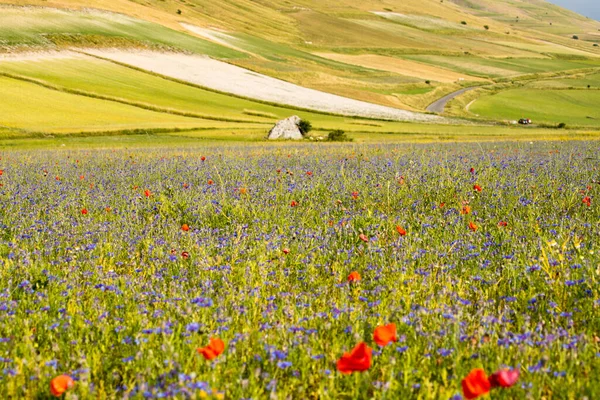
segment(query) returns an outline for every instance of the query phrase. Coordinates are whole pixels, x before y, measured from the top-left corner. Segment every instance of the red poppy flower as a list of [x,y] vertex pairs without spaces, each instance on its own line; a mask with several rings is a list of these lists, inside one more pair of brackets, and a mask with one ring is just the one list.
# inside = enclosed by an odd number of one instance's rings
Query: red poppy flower
[[105,210],[108,214],[109,213],[112,211],[110,207],[106,207]]
[[439,208],[444,208],[446,204],[443,202],[441,204],[440,202]]
[[582,200],[583,204],[586,204],[589,208],[591,205],[591,198],[588,196],[587,196]]
[[205,161],[206,159],[206,157],[205,156],[201,156],[201,161]]
[[383,326],[376,327],[374,331],[374,341],[380,346],[385,346],[392,342],[396,342],[397,340],[396,329],[396,325],[393,323]]
[[478,192],[481,192],[482,190],[481,186],[477,184],[476,183],[473,187],[474,190]]
[[491,384],[483,369],[475,369],[470,372],[468,376],[461,381],[462,385],[463,393],[466,399],[471,400],[488,393],[491,388]]
[[75,382],[70,376],[66,375],[61,375],[52,379],[50,383],[50,391],[53,396],[58,397],[62,396],[67,390],[74,386]]
[[470,173],[472,174],[476,171],[475,170],[472,166],[470,169]]
[[359,193],[355,191],[356,192],[352,192],[352,195],[353,199],[357,199],[359,197]]
[[290,253],[290,249],[289,248],[285,248],[282,250],[285,255],[286,253],[286,255]]
[[88,214],[88,210],[85,208],[84,207],[81,211],[82,216],[83,215],[87,215]]
[[359,273],[355,271],[353,271],[353,272],[349,274],[348,279],[347,277],[348,282],[357,282],[361,280],[361,277]]
[[188,252],[187,251],[183,251],[181,254],[182,258],[184,259],[188,259],[190,256]]
[[200,354],[207,360],[212,360],[222,354],[225,348],[225,344],[221,339],[217,338],[211,338],[208,346],[202,348],[198,348],[197,351]]
[[364,234],[360,234],[359,237],[360,240],[366,243],[369,241],[368,237]]
[[505,221],[500,221],[499,223],[498,221],[498,226],[501,227],[505,227],[509,224]]
[[496,372],[489,377],[490,382],[492,387],[499,387],[508,388],[514,386],[517,382],[519,378],[520,373],[518,369],[503,369]]
[[293,200],[290,204],[291,207],[295,207],[298,206],[298,202],[294,201]]
[[403,228],[400,226],[396,226],[396,230],[400,236],[405,236],[407,233],[407,231]]
[[344,353],[337,363],[337,370],[344,374],[350,374],[354,372],[362,372],[367,370],[370,368],[372,359],[372,349],[363,342],[361,342],[349,353]]
[[400,185],[404,185],[405,183],[405,179],[402,175],[398,181],[399,186]]
[[184,231],[187,232],[188,230],[189,232],[190,228],[188,224],[183,224],[181,228],[183,232]]
[[478,230],[478,226],[473,222],[471,221],[469,224],[469,229],[474,232],[476,232]]
[[241,195],[243,195],[247,194],[247,189],[245,187],[241,187],[240,189],[239,187],[239,191]]
[[78,178],[80,178],[80,180],[84,180],[85,179],[84,175],[82,175]]
[[183,187],[184,189],[188,189],[189,188],[189,184],[185,183],[184,182]]
[[461,210],[461,214],[466,215],[471,213],[471,207],[467,205],[463,206]]
[[0,170],[0,176],[2,176],[4,172],[3,170]]
[[145,196],[149,198],[152,194],[150,190],[145,190],[144,193]]
[[308,176],[312,176],[313,174],[313,172],[311,171],[307,171],[306,174]]
[[214,183],[215,182],[211,179],[209,179],[207,183],[209,184],[207,185],[213,185]]

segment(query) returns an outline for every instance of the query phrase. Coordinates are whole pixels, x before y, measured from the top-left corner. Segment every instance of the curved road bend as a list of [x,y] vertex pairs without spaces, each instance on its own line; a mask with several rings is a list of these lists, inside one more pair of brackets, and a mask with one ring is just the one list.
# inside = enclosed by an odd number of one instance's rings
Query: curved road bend
[[470,88],[465,88],[447,95],[428,106],[426,110],[430,112],[439,113],[443,113],[448,102],[462,94],[480,87],[468,87]]

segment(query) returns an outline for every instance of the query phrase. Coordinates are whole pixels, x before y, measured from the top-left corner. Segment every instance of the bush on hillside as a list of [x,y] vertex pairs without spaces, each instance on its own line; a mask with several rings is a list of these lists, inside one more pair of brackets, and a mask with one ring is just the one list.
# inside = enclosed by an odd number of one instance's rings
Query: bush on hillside
[[312,129],[312,125],[310,121],[302,119],[302,120],[299,121],[297,125],[303,135],[307,135]]
[[344,142],[348,142],[353,140],[353,139],[347,136],[345,132],[346,131],[341,130],[336,130],[332,131],[328,134],[327,141]]

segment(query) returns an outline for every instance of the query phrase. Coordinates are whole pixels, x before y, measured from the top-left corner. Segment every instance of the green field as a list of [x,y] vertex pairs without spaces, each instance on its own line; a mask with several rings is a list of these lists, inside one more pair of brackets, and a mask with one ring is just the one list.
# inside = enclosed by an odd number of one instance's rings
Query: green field
[[600,88],[600,73],[578,76],[573,78],[561,79],[544,80],[533,82],[527,85],[527,87],[536,88],[572,89],[570,88],[581,89],[585,89],[589,88],[594,89]]
[[[238,98],[166,79],[144,72],[101,60],[89,58],[69,58],[40,61],[0,62],[0,74],[4,73],[15,78],[1,77],[7,84],[0,88],[6,100],[0,107],[5,107],[1,125],[22,129],[56,133],[104,130],[119,130],[135,128],[138,120],[141,128],[222,128],[254,131],[260,127],[263,137],[277,120],[297,115],[312,122],[316,130],[344,129],[348,131],[369,131],[388,132],[397,130],[403,124],[380,121],[373,123],[363,120],[291,109]],[[68,118],[70,103],[74,104],[76,117]],[[36,118],[24,118],[31,113]],[[31,80],[23,81],[14,78]]]
[[457,72],[463,73],[486,78],[498,78],[515,77],[520,75],[562,71],[590,68],[600,68],[600,60],[563,60],[531,58],[499,59],[493,58],[484,58],[469,56],[454,57],[448,56],[416,55],[412,55],[403,57],[405,58],[447,68]]
[[[355,141],[454,141],[552,138],[560,139],[597,137],[596,129],[558,132],[541,129],[524,131],[518,128],[472,124],[442,125],[376,121],[315,113],[274,106],[214,92],[102,60],[77,56],[79,57],[36,61],[0,61],[1,86],[0,93],[5,100],[0,105],[3,146],[14,146],[18,138],[30,137],[36,145],[40,136],[61,135],[53,145],[62,145],[64,139],[69,143],[106,132],[116,135],[120,133],[143,133],[145,137],[127,139],[124,143],[166,143],[170,137],[175,141],[220,140],[252,141],[262,140],[275,121],[295,114],[314,123],[314,137],[324,136],[333,129],[344,129]],[[582,122],[577,119],[564,119],[570,125],[594,126],[597,121],[584,118],[594,110],[584,109]],[[101,145],[102,140],[93,138],[84,143]],[[595,82],[597,75],[591,75],[585,82]],[[490,118],[506,119],[493,115],[486,115]],[[112,139],[110,143],[119,143],[118,139]],[[530,115],[541,122],[542,118]]]
[[562,123],[578,126],[598,126],[600,122],[600,90],[556,90],[526,89],[516,89],[502,92],[494,95],[483,97],[470,106],[470,112],[488,118],[502,120],[517,120],[521,118],[530,118],[536,123],[557,124]]
[[10,128],[15,128],[35,132],[57,133],[102,131],[107,130],[160,129],[208,128],[222,128],[239,126],[239,124],[190,118],[164,113],[154,112],[123,104],[70,94],[48,89],[41,86],[4,77],[0,77],[0,95],[3,100],[0,104],[0,125]]
[[[124,47],[136,51],[140,49],[166,49],[210,56],[299,85],[378,104],[420,111],[439,98],[465,85],[460,83],[444,84],[403,74],[402,62],[415,61],[488,80],[482,82],[484,98],[471,104],[471,115],[454,107],[447,115],[478,116],[484,122],[454,121],[454,125],[430,126],[358,119],[298,110],[222,94],[105,61],[82,57],[15,62],[0,57],[3,102],[0,106],[1,137],[56,135],[74,136],[139,132],[166,135],[170,133],[198,138],[237,140],[256,140],[264,137],[275,121],[295,114],[314,123],[316,137],[336,128],[346,130],[357,140],[383,140],[411,138],[425,140],[468,140],[464,132],[479,138],[518,137],[519,131],[491,125],[498,120],[517,119],[524,113],[539,122],[554,124],[561,122],[584,130],[570,131],[570,135],[584,135],[600,126],[594,107],[598,103],[597,92],[545,90],[596,88],[600,83],[593,75],[576,75],[585,69],[600,68],[600,49],[594,49],[590,42],[573,40],[564,33],[568,29],[585,37],[600,28],[600,24],[547,4],[514,1],[444,2],[429,0],[303,1],[297,6],[280,1],[256,2],[241,0],[206,2],[197,1],[149,0],[143,3],[120,0],[102,1],[101,10],[90,9],[84,0],[56,0],[51,3],[40,0],[0,0],[14,6],[0,6],[0,52],[95,47]],[[396,57],[399,62],[395,70],[380,70],[326,58],[319,55],[333,53]],[[216,42],[189,32],[183,22],[203,28],[220,39]]]

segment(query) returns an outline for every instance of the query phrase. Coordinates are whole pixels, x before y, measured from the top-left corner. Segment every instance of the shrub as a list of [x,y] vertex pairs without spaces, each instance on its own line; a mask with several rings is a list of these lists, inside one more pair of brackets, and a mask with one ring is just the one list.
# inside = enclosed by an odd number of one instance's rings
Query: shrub
[[305,135],[309,133],[312,129],[312,125],[310,121],[302,119],[302,120],[299,121],[297,125],[303,135]]
[[465,21],[461,21],[462,26],[463,25],[467,25],[467,22]]
[[558,129],[562,129],[566,128],[566,123],[562,122],[558,124],[557,127]]
[[352,141],[352,139],[347,136],[345,132],[346,131],[341,130],[336,130],[332,131],[328,134],[327,141],[331,141],[344,142]]
[[183,14],[182,13],[182,12],[179,8],[177,11],[178,16],[179,15]]
[[487,30],[491,29],[490,28],[488,25],[484,25],[484,29]]
[[573,35],[572,39],[573,38],[575,40],[579,40],[579,37],[577,35]]
[[425,82],[428,86],[429,84],[430,86],[431,82],[430,80],[426,80]]

